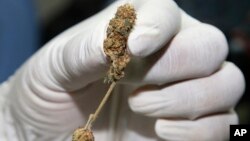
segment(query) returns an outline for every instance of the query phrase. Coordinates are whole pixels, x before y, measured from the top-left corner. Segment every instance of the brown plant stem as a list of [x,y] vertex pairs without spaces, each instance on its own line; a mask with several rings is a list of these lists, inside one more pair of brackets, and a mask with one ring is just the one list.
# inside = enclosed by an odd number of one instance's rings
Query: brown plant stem
[[112,93],[113,90],[116,84],[115,80],[114,82],[112,82],[108,90],[98,106],[95,112],[93,113],[95,114],[90,114],[89,118],[84,128],[85,129],[91,129],[92,125],[100,113],[108,99]]

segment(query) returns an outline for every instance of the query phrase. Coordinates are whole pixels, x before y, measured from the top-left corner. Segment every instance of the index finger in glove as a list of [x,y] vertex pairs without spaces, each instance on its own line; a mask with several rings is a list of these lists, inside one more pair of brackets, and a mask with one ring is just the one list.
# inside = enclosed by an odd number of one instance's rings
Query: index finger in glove
[[227,44],[226,39],[222,32],[216,28],[210,25],[201,23],[186,14],[182,11],[182,17],[181,30],[175,35],[171,41],[164,45],[159,51],[144,58],[137,58],[131,61],[131,63],[127,71],[128,72],[123,82],[126,83],[158,84],[160,85],[177,81],[196,78],[205,77],[213,73],[218,70],[222,63],[225,59],[228,52],[228,48]]

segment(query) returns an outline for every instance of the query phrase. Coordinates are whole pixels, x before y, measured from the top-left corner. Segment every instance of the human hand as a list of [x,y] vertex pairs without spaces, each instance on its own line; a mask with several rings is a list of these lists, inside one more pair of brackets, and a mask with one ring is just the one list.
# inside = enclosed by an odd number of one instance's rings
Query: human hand
[[[221,134],[211,138],[215,140],[224,139],[227,134],[225,133],[229,123],[236,123],[236,115],[226,113],[233,108],[240,97],[244,86],[243,78],[240,72],[233,64],[226,63],[222,67],[227,51],[227,45],[223,34],[214,27],[203,24],[187,15],[177,7],[173,1],[167,0],[135,0],[131,2],[137,10],[137,19],[135,27],[128,40],[129,52],[140,61],[132,63],[128,70],[128,77],[122,83],[139,85],[150,84],[155,84],[153,89],[142,88],[129,98],[129,103],[133,111],[149,116],[160,118],[156,124],[156,132],[161,138],[175,140],[182,137],[186,140],[192,140],[194,129],[212,129],[205,125],[220,124],[220,129],[211,128]],[[1,91],[5,93],[6,102],[3,106],[5,125],[9,140],[44,140],[69,140],[74,129],[86,122],[89,113],[93,111],[106,90],[106,86],[100,82],[109,67],[102,49],[108,23],[119,5],[125,2],[116,2],[106,10],[64,32],[47,44],[24,65],[9,81],[2,85]],[[107,139],[109,110],[105,109],[101,119],[97,120],[95,133],[96,140]],[[167,122],[181,128],[168,129]],[[151,140],[144,136],[139,136],[138,140]],[[190,129],[189,132],[182,132],[182,129]],[[204,136],[211,132],[203,131]],[[133,64],[135,63],[137,67],[142,64],[139,70]],[[228,81],[232,78],[232,74],[235,81]],[[190,94],[182,94],[188,90]],[[179,105],[178,101],[183,103],[186,105]],[[130,77],[133,73],[137,77]],[[223,120],[227,122],[214,122]],[[168,103],[169,99],[174,100]],[[205,116],[211,114],[215,116]],[[174,120],[180,118],[184,120]],[[169,82],[173,85],[168,86]],[[201,102],[197,101],[200,97]],[[155,102],[160,104],[154,105]]]
[[[129,106],[134,112],[157,119],[155,125],[156,134],[163,140],[177,141],[181,140],[186,141],[219,141],[228,140],[229,136],[229,124],[238,124],[238,118],[234,108],[243,93],[245,85],[244,78],[241,72],[234,64],[224,61],[228,52],[226,40],[222,32],[210,25],[202,23],[191,17],[181,10],[173,15],[168,15],[156,17],[152,16],[152,24],[140,22],[139,16],[137,26],[140,27],[142,35],[134,38],[136,42],[129,42],[130,47],[131,52],[137,56],[146,58],[136,60],[134,64],[132,62],[129,72],[129,76],[126,77],[125,83],[144,85],[132,93],[129,98]],[[160,8],[164,2],[169,3],[165,5],[170,5],[171,1],[162,1]],[[161,48],[158,52],[151,55],[158,47]],[[136,31],[140,31],[135,29],[131,36],[133,40],[133,34],[137,34]],[[173,7],[164,9],[174,9]],[[159,13],[165,13],[159,10]],[[158,10],[155,9],[155,14]],[[166,17],[165,19],[159,17]],[[139,25],[146,25],[145,27]]]

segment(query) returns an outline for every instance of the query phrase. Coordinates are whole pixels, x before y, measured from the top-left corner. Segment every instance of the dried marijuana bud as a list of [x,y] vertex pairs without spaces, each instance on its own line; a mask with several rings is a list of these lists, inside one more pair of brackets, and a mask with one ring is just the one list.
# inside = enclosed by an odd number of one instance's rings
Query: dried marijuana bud
[[80,128],[76,129],[73,136],[72,141],[94,141],[94,137],[92,131],[89,129]]
[[128,4],[126,4],[119,7],[118,8],[114,18],[110,20],[109,25],[107,29],[107,37],[104,41],[104,51],[111,63],[107,76],[105,79],[105,82],[111,83],[111,84],[107,92],[96,110],[94,114],[90,114],[88,121],[84,127],[83,128],[79,128],[74,131],[72,141],[94,141],[94,137],[92,132],[91,130],[92,124],[96,119],[104,105],[107,101],[113,90],[115,86],[117,81],[124,77],[125,73],[124,74],[124,70],[126,66],[130,60],[130,57],[127,50],[127,42],[129,34],[131,31],[135,23],[136,17],[135,10],[132,5]]
[[136,17],[135,10],[132,5],[128,4],[127,4],[120,6],[117,11],[114,18],[110,20],[109,25],[107,29],[107,37],[104,41],[104,51],[110,60],[111,64],[112,63],[110,67],[106,79],[105,77],[105,82],[109,82],[107,83],[113,82],[119,80],[124,77],[125,73],[124,74],[124,70],[126,66],[130,60],[130,57],[127,50],[127,41],[129,34],[135,23]]

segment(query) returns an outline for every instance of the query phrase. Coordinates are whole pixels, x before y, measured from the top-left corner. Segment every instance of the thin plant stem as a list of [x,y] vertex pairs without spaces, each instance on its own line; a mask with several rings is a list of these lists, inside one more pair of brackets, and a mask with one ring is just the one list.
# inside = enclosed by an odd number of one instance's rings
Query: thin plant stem
[[89,118],[84,128],[85,129],[89,129],[91,128],[93,123],[96,119],[100,113],[105,104],[110,96],[116,84],[115,80],[114,82],[112,82],[108,90],[103,98],[101,102],[97,108],[94,114],[90,114]]

